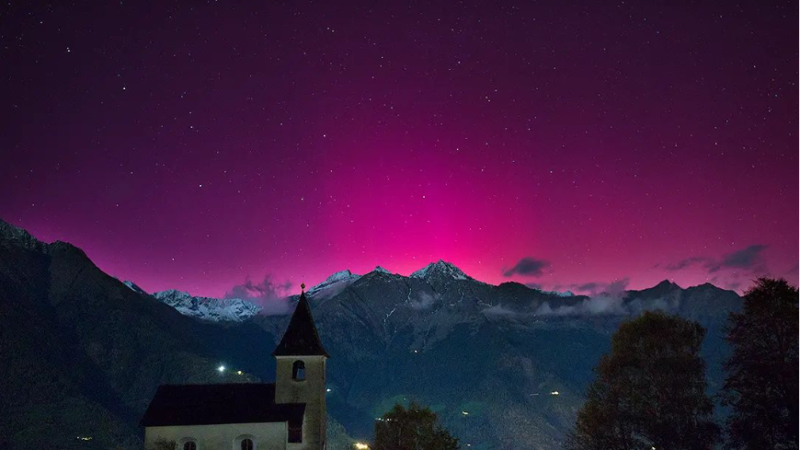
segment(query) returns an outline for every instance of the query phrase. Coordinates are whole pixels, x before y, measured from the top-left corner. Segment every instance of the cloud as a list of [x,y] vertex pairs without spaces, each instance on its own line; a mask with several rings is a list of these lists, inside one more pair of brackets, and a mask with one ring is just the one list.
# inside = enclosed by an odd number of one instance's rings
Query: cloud
[[582,293],[587,292],[591,293],[595,293],[602,288],[605,284],[594,282],[588,282],[590,283],[576,284],[570,285],[569,288],[574,291]]
[[578,284],[573,284],[568,286],[570,290],[576,293],[585,294],[591,296],[598,296],[604,294],[615,296],[624,293],[630,281],[630,277],[625,277],[609,282],[590,282]]
[[532,258],[533,257],[522,257],[512,268],[503,271],[504,277],[510,277],[516,274],[526,276],[538,277],[544,274],[544,270],[550,266],[549,262],[545,260]]
[[549,303],[542,303],[535,312],[536,315],[545,316],[564,316],[587,315],[600,315],[604,314],[613,315],[624,315],[630,313],[624,308],[623,301],[623,296],[619,295],[614,296],[608,295],[602,295],[586,299],[572,305],[557,305],[554,307]]
[[244,283],[233,286],[225,295],[226,299],[237,298],[252,302],[262,308],[261,314],[268,315],[273,315],[288,314],[290,310],[287,298],[293,284],[289,280],[282,283],[273,282],[271,275],[266,275],[261,282],[255,283],[248,277]]
[[494,316],[502,316],[509,317],[513,316],[530,315],[528,314],[522,314],[514,311],[510,309],[505,308],[499,304],[483,309],[482,312],[484,314]]
[[723,256],[718,262],[712,262],[707,265],[709,272],[712,273],[724,268],[743,269],[753,269],[763,264],[763,257],[762,253],[768,246],[760,244],[755,244],[749,246],[742,250],[736,251]]
[[[629,296],[627,289],[630,279],[626,277],[607,283],[585,283],[581,285],[575,285],[576,289],[580,287],[588,287],[596,289],[590,296],[576,303],[567,305],[550,302],[541,303],[535,312],[536,316],[576,316],[599,315],[633,315],[640,314],[644,311],[653,310],[674,311],[678,309],[679,297],[670,298],[642,299]],[[603,291],[598,293],[598,289]]]
[[711,274],[719,271],[723,269],[743,269],[762,270],[764,265],[763,252],[768,246],[761,244],[753,244],[743,249],[726,254],[719,258],[715,258],[704,256],[693,256],[679,261],[675,263],[671,263],[664,265],[665,269],[671,271],[679,271],[693,266],[700,265],[704,268]]
[[741,281],[731,281],[726,283],[725,283],[724,287],[727,289],[735,291],[739,291],[744,283]]
[[410,300],[410,308],[417,310],[422,310],[430,308],[440,296],[437,294],[432,295],[425,292],[421,292],[417,295],[418,301]]
[[710,259],[706,257],[701,257],[690,257],[673,264],[668,264],[664,266],[665,269],[671,271],[678,271],[686,268],[696,264],[708,264],[710,261]]
[[567,286],[576,290],[587,291],[591,292],[590,296],[573,303],[566,304],[563,299],[543,302],[534,308],[526,311],[516,311],[505,307],[499,304],[483,309],[483,313],[490,316],[521,319],[539,316],[576,316],[599,315],[631,315],[638,314],[645,310],[659,309],[664,310],[674,310],[677,306],[672,304],[670,300],[661,299],[647,300],[642,300],[635,298],[628,298],[628,292],[626,288],[631,280],[627,277],[608,282],[591,282]]

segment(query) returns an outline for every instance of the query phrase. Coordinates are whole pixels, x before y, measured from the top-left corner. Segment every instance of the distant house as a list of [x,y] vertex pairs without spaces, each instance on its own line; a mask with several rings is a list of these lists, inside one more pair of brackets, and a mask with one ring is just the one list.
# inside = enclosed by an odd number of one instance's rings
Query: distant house
[[321,450],[326,449],[326,361],[329,356],[323,347],[317,332],[306,297],[303,291],[284,336],[272,354],[277,359],[276,383],[263,384],[164,385],[159,387],[141,421],[145,429],[145,450],[151,450],[160,440],[175,441],[178,450],[276,450],[280,449]]

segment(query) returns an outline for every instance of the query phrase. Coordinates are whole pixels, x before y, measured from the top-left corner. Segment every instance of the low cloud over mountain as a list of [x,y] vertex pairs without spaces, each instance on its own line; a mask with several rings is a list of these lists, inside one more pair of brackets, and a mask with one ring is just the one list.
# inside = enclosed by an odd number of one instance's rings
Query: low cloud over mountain
[[268,273],[261,282],[254,282],[248,277],[244,283],[234,286],[225,295],[225,299],[241,299],[255,304],[261,307],[261,314],[267,315],[280,314],[288,314],[289,308],[287,297],[293,285],[289,280],[282,283],[277,283],[273,281],[272,277]]

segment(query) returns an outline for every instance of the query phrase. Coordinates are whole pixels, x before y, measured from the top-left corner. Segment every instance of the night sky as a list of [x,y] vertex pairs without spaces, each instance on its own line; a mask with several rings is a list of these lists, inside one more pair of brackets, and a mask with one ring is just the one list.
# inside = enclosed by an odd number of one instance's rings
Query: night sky
[[440,258],[455,263],[471,276],[492,283],[514,280],[549,289],[591,293],[614,287],[643,288],[668,278],[685,287],[708,282],[741,291],[759,274],[798,280],[798,2],[528,2],[285,2],[97,2],[86,4],[11,2],[0,7],[0,217],[46,241],[65,240],[81,247],[104,271],[153,291],[171,288],[220,297],[248,280],[271,296],[297,292],[301,281],[312,285],[343,268],[362,274],[379,265],[404,275]]

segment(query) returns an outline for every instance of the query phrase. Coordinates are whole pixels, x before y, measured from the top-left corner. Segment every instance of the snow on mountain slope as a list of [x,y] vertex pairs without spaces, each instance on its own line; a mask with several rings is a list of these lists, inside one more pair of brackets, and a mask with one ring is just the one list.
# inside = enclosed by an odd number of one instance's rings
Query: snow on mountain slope
[[312,297],[329,297],[336,294],[357,280],[362,276],[353,273],[349,270],[343,270],[330,275],[326,280],[308,290],[308,295]]
[[131,281],[125,280],[127,281],[123,281],[123,284],[135,292],[145,295],[151,295],[145,291],[140,287],[133,282]]
[[573,297],[576,295],[571,291],[569,290],[561,292],[562,291],[541,291],[545,294],[561,297]]
[[216,322],[225,321],[242,322],[254,316],[260,312],[261,308],[251,302],[240,299],[219,299],[207,297],[198,297],[192,296],[186,292],[174,290],[169,290],[154,293],[153,296],[161,302],[173,307],[181,313],[185,315]]
[[454,265],[448,262],[441,260],[429,264],[423,268],[416,271],[409,276],[412,278],[427,279],[435,277],[438,278],[449,278],[459,280],[465,280],[470,279],[463,271]]
[[174,290],[168,290],[149,294],[131,281],[124,281],[123,284],[132,290],[144,295],[150,295],[162,303],[174,308],[183,315],[214,322],[242,322],[254,316],[260,312],[261,308],[251,302],[237,298],[233,299],[220,299],[208,297],[193,296],[186,292]]

